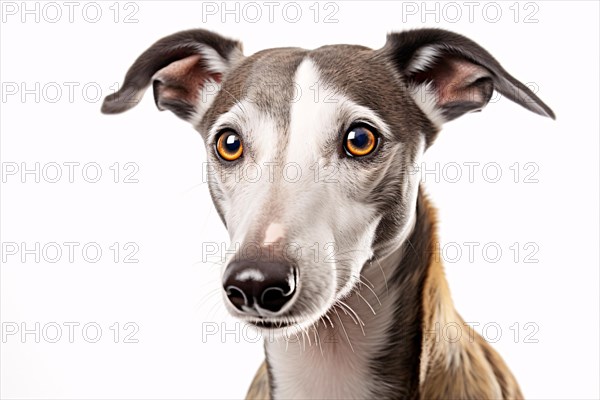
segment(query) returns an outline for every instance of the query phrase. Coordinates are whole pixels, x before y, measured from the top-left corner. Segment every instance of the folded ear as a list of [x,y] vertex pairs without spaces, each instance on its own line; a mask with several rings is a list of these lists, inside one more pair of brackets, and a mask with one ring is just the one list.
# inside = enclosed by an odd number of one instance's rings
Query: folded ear
[[392,61],[394,65],[405,79],[416,102],[436,124],[440,124],[456,118],[468,112],[479,111],[489,102],[494,90],[531,111],[544,116],[555,118],[553,111],[545,104],[528,88],[505,71],[503,67],[483,48],[471,40],[459,34],[439,29],[418,29],[388,35],[386,45],[381,49]]
[[198,29],[176,33],[159,40],[138,57],[126,74],[122,89],[106,97],[102,106],[102,112],[108,114],[121,113],[135,106],[139,101],[148,87],[152,83],[156,105],[161,110],[168,109],[184,120],[190,121],[200,118],[220,88],[220,84],[223,76],[237,60],[243,57],[241,44],[206,30]]

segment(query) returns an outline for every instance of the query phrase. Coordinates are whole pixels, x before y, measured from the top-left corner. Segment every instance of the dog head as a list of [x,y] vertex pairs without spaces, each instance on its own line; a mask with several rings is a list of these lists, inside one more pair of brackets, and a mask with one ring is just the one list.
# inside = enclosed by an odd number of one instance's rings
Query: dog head
[[234,249],[223,266],[223,285],[228,309],[235,315],[266,328],[296,324],[309,326],[355,288],[364,265],[374,257],[385,257],[403,242],[413,225],[419,183],[417,174],[407,173],[434,140],[442,124],[469,112],[481,110],[489,101],[494,90],[535,113],[554,118],[552,111],[528,88],[508,74],[486,50],[463,36],[434,28],[389,34],[385,46],[378,50],[348,45],[325,46],[312,51],[295,48],[270,49],[245,57],[240,43],[204,30],[185,31],[161,39],[142,54],[127,72],[122,89],[106,98],[101,111],[116,114],[134,106],[151,84],[158,109],[169,110],[198,129],[207,147],[210,193],[229,234]]

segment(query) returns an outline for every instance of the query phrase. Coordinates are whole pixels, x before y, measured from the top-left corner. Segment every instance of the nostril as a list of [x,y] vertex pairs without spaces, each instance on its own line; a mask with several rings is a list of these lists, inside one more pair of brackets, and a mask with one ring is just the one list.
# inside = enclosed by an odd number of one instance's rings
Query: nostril
[[246,297],[243,291],[235,286],[230,285],[226,288],[226,292],[227,296],[230,301],[237,309],[242,310],[242,306],[250,306]]
[[287,303],[289,296],[285,296],[284,290],[278,287],[272,287],[268,288],[262,293],[259,305],[263,308],[273,312],[278,311]]
[[276,280],[270,280],[267,287],[263,289],[260,298],[257,302],[261,308],[274,312],[280,311],[291,299],[295,293],[296,285],[296,270],[292,266],[288,266],[288,270],[286,275],[281,276]]

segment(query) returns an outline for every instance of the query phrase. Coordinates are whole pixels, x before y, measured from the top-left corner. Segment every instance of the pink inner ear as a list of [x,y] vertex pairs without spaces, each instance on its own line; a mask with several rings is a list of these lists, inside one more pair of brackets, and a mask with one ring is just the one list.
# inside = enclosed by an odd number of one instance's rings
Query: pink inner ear
[[481,77],[489,76],[489,72],[484,68],[465,59],[454,57],[447,57],[438,61],[428,70],[415,74],[415,79],[421,82],[428,81],[432,81],[436,89],[438,97],[438,104],[442,106],[449,103],[456,102],[470,102],[481,103],[485,102],[482,92],[476,87],[470,85]]
[[199,90],[205,85],[208,80],[213,80],[220,84],[223,74],[215,72],[210,72],[204,63],[201,55],[193,55],[171,63],[158,71],[152,79],[161,82],[159,95],[162,100],[176,100],[185,102],[189,104],[196,104],[198,100]]

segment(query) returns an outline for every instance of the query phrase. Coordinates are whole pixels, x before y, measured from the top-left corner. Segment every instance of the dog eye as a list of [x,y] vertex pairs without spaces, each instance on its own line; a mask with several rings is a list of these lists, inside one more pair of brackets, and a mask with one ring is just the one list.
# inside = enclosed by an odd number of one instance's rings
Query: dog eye
[[360,157],[365,156],[373,152],[378,142],[378,135],[369,127],[362,125],[358,125],[350,128],[346,133],[344,140],[344,148],[347,154],[352,157]]
[[240,137],[235,131],[231,130],[225,130],[219,134],[215,147],[218,155],[223,159],[227,161],[233,161],[237,159],[241,156],[243,151],[243,147],[242,142]]

